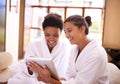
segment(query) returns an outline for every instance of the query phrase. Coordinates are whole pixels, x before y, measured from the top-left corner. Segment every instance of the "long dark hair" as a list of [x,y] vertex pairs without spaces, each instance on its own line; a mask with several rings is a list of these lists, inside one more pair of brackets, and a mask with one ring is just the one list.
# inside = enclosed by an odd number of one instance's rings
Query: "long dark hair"
[[85,34],[87,35],[89,31],[88,27],[88,23],[87,25],[86,21],[82,16],[78,15],[71,15],[73,16],[69,16],[64,22],[64,23],[68,22],[72,22],[73,24],[79,28],[84,25],[86,29],[85,30]]
[[86,16],[85,19],[89,27],[92,25],[91,17],[90,16]]

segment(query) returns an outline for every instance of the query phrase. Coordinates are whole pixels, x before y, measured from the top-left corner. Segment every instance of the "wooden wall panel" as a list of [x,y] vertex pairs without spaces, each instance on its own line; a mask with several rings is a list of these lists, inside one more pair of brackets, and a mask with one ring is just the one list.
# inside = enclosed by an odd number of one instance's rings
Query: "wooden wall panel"
[[102,41],[103,44],[102,45],[106,48],[116,49],[120,49],[120,0],[106,0],[106,4],[105,17],[104,27],[103,30],[104,28],[103,33],[103,43]]

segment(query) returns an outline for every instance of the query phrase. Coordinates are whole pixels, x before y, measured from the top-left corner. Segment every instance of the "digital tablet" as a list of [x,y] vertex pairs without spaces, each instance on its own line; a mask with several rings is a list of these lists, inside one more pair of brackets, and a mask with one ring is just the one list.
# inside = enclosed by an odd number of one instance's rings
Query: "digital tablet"
[[34,58],[30,57],[32,58],[26,58],[26,60],[27,62],[32,61],[36,62],[37,63],[42,66],[48,65],[47,66],[49,69],[51,73],[52,77],[53,77],[58,80],[59,80],[59,78],[56,68],[52,59],[50,58]]

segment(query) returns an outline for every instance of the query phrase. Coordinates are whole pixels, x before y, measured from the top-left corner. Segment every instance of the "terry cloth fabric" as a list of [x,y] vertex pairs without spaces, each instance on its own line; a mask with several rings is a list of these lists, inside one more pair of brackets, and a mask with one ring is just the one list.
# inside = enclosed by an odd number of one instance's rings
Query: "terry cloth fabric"
[[67,76],[66,74],[67,81],[62,81],[62,84],[109,84],[107,66],[107,55],[103,47],[100,46],[102,45],[99,45],[96,41],[92,40],[92,41],[88,43],[80,53],[76,61],[76,58],[79,51],[79,49],[77,45],[74,45],[72,51],[71,50],[71,55],[69,65],[70,65],[68,69]]
[[[52,58],[56,67],[57,70],[60,77],[63,77],[65,74],[68,64],[70,53],[70,48],[71,50],[70,46],[71,47],[69,42],[68,39],[60,40],[59,41],[55,47],[53,49],[51,53],[50,53],[45,40],[44,38],[40,38],[40,39],[35,40],[31,42],[28,46],[26,50],[25,57],[24,59],[31,57],[36,58]],[[26,60],[22,60],[22,61],[19,66],[18,64],[17,67],[21,67],[21,69],[17,70],[13,77],[8,81],[8,84],[17,84],[13,81],[16,80],[19,82],[21,83],[19,84],[26,84],[27,80],[29,83],[29,80],[33,80],[34,82],[38,82],[40,84],[44,84],[43,82],[36,80],[36,74],[30,75],[28,72],[26,65]],[[35,84],[37,83],[32,83]]]

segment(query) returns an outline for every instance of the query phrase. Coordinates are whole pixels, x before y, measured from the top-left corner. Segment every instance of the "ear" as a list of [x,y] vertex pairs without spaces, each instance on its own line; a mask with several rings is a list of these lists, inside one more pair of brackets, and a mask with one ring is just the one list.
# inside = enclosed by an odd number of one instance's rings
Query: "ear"
[[81,33],[85,33],[85,26],[84,25],[79,28],[79,29]]

